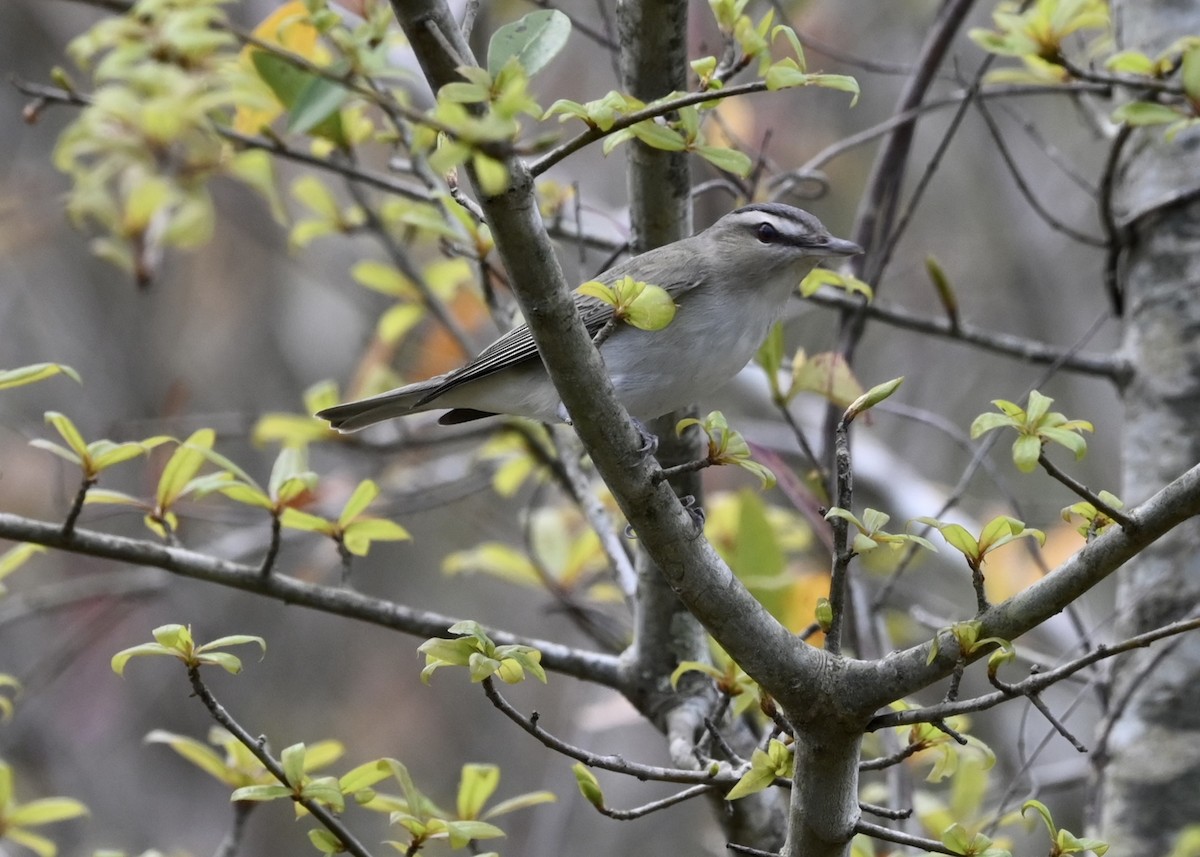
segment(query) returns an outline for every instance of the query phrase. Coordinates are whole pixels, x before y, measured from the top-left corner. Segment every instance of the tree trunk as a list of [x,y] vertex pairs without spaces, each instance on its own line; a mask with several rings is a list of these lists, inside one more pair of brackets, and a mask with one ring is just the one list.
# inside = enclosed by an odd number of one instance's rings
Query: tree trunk
[[[1192,199],[1200,173],[1200,138],[1193,130],[1167,143],[1160,127],[1135,132],[1115,187],[1119,221],[1129,232],[1122,282],[1126,320],[1124,349],[1134,372],[1123,392],[1126,410],[1123,501],[1133,506],[1200,460],[1200,201]],[[1113,663],[1109,712],[1094,758],[1100,787],[1096,792],[1100,837],[1112,844],[1111,853],[1136,857],[1164,857],[1183,827],[1200,822],[1200,635],[1192,634],[1124,656]],[[1121,639],[1197,613],[1200,597],[1200,522],[1189,521],[1155,543],[1120,572],[1115,636]],[[1200,6],[1163,0],[1115,0],[1113,10],[1119,46],[1155,56],[1183,33],[1200,32]]]

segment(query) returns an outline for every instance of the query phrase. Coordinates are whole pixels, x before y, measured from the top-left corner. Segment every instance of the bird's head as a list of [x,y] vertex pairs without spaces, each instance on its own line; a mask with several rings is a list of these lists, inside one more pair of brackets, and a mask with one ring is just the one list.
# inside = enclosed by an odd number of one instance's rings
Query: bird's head
[[807,261],[811,268],[820,257],[846,257],[864,252],[855,242],[833,236],[815,216],[801,209],[779,203],[756,203],[739,208],[723,216],[699,236],[709,248],[721,255],[725,262],[744,268],[747,273],[757,272],[767,274],[788,270]]

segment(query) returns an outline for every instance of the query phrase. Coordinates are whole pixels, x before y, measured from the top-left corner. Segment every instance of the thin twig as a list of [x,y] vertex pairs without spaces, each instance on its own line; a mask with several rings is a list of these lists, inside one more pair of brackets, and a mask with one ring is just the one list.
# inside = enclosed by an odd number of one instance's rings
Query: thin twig
[[903,845],[912,846],[927,851],[951,855],[956,855],[956,853],[939,841],[909,834],[860,820],[855,823],[855,832],[879,839]]
[[260,569],[260,574],[265,577],[270,575],[278,555],[281,543],[282,529],[281,515],[272,514],[270,541]]
[[[794,171],[802,175],[816,174],[825,164],[849,151],[882,137],[901,126],[911,123],[925,114],[958,105],[971,96],[969,89],[926,102],[904,111],[899,112],[876,124],[830,144]],[[1068,87],[1060,85],[1029,84],[999,86],[981,89],[974,96],[980,99],[990,99],[1055,94],[1064,92],[1105,94],[1108,90],[1105,86],[1080,86]]]
[[625,810],[614,809],[604,806],[596,806],[597,811],[606,816],[615,820],[630,820],[640,818],[660,810],[665,809],[690,799],[713,791],[715,787],[707,784],[700,784],[688,788],[667,797],[644,804],[638,807]]
[[[825,649],[832,655],[840,655],[847,602],[846,594],[849,565],[855,554],[849,544],[849,522],[842,517],[835,517],[830,520],[834,535],[834,548],[829,597],[833,617],[825,636]],[[852,510],[853,487],[849,435],[849,428],[854,416],[846,411],[836,426],[834,449],[834,469],[835,489],[832,493],[837,507],[848,511]]]
[[867,760],[860,762],[859,771],[870,771],[883,770],[898,764],[916,753],[928,747],[922,742],[915,742],[907,745],[899,751],[890,755]]
[[[0,512],[0,538],[15,541],[29,541],[74,553],[136,565],[160,568],[174,574],[265,596],[283,603],[293,604],[423,637],[444,636],[447,628],[458,622],[457,618],[366,595],[342,587],[318,585],[277,574],[262,577],[259,566],[238,563],[149,540],[135,539],[78,528],[70,539],[64,537],[60,525]],[[613,688],[622,688],[624,681],[620,660],[614,656],[574,648],[549,640],[532,638],[489,627],[486,632],[497,644],[526,644],[541,651],[543,667]]]
[[1138,648],[1146,647],[1156,641],[1200,628],[1200,617],[1191,617],[1130,638],[1118,644],[1099,646],[1087,654],[1046,672],[1037,674],[1010,686],[1006,690],[948,704],[941,704],[878,715],[869,722],[867,731],[934,721],[950,717],[989,709],[1010,699],[1014,693],[1025,695],[1040,692],[1098,661]]
[[884,818],[895,820],[902,820],[910,818],[913,813],[913,808],[909,807],[904,809],[894,809],[865,802],[859,800],[859,808],[865,812]]
[[982,101],[975,99],[975,106],[986,125],[998,152],[1018,190],[1035,213],[1052,229],[1079,243],[1096,248],[1105,248],[1109,246],[1109,241],[1079,231],[1060,220],[1042,204],[1020,170],[1011,151],[1004,139],[998,123]]
[[644,780],[684,783],[702,783],[710,786],[735,784],[740,777],[734,773],[710,773],[706,771],[693,771],[646,765],[627,761],[619,756],[596,754],[573,745],[549,733],[538,724],[537,712],[526,718],[496,690],[493,679],[489,676],[481,682],[486,696],[498,710],[548,748],[574,759],[588,766],[625,774]]
[[85,477],[82,481],[63,524],[63,535],[69,539],[73,533],[75,525],[86,501],[87,492],[97,483],[96,477]]
[[1127,532],[1132,532],[1135,527],[1133,520],[1127,515],[1102,500],[1085,486],[1063,471],[1050,461],[1043,450],[1039,455],[1038,462],[1048,475],[1058,481],[1082,499],[1091,504],[1100,512],[1117,523]]
[[[960,342],[1037,365],[1055,365],[1059,368],[1081,374],[1122,382],[1130,372],[1128,362],[1121,358],[1108,355],[1062,348],[1011,334],[997,332],[961,322],[956,330],[946,319],[922,316],[900,307],[872,302],[863,306],[863,312],[868,317],[893,326]],[[811,302],[828,308],[848,310],[863,305],[860,300],[833,289],[823,289],[807,299]]]

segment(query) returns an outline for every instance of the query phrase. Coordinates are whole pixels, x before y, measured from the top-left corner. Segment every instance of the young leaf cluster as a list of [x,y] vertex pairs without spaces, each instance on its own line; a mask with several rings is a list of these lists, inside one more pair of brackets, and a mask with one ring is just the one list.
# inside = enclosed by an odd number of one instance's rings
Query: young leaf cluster
[[477,622],[466,620],[453,625],[448,629],[450,633],[458,635],[456,639],[434,638],[427,640],[417,649],[426,656],[426,664],[420,676],[426,684],[437,669],[447,666],[468,666],[472,683],[478,683],[494,675],[510,685],[524,680],[528,672],[541,682],[546,684],[546,675],[540,663],[542,653],[531,647],[517,644],[496,645]]
[[[61,135],[54,153],[54,164],[73,179],[66,207],[75,224],[96,229],[93,252],[131,273],[144,285],[153,277],[164,247],[196,247],[212,234],[215,216],[207,184],[213,176],[256,172],[254,165],[231,154],[213,126],[213,117],[243,107],[263,106],[250,74],[238,64],[224,12],[215,0],[139,0],[126,15],[106,19],[72,42],[67,50],[79,66],[90,70],[95,87],[84,108]],[[260,169],[270,163],[261,154],[253,156]],[[58,75],[73,93],[74,87],[61,71]]]
[[152,633],[155,641],[128,648],[116,653],[111,660],[111,667],[116,674],[122,675],[129,660],[134,657],[145,656],[165,656],[180,660],[189,670],[206,665],[217,665],[234,675],[242,670],[241,658],[219,650],[233,646],[256,643],[265,655],[266,643],[261,637],[250,635],[232,635],[221,637],[204,644],[196,644],[189,625],[169,624],[155,628]]
[[1054,400],[1033,390],[1029,395],[1026,409],[1008,400],[992,400],[1000,412],[980,414],[973,422],[969,431],[973,440],[990,431],[1003,428],[1015,429],[1018,435],[1012,446],[1013,461],[1021,472],[1030,473],[1036,468],[1044,444],[1053,443],[1065,446],[1080,460],[1086,453],[1086,442],[1079,432],[1094,431],[1092,424],[1085,420],[1070,420],[1061,413],[1048,410]]
[[730,428],[726,419],[720,411],[711,411],[704,419],[688,418],[679,421],[676,426],[676,431],[680,434],[690,426],[697,426],[706,435],[707,449],[705,460],[708,465],[735,465],[758,477],[764,489],[773,487],[776,481],[774,474],[767,466],[753,460],[749,445],[739,431]]
[[848,510],[833,506],[825,515],[827,521],[835,518],[847,521],[856,531],[851,542],[851,549],[858,554],[864,554],[885,546],[895,551],[910,545],[916,545],[936,553],[936,547],[925,538],[911,533],[890,533],[883,529],[890,519],[890,515],[871,508],[865,510],[861,519]]
[[585,282],[577,288],[578,293],[597,299],[613,308],[613,320],[618,323],[627,323],[639,329],[651,331],[660,330],[668,326],[675,316],[676,306],[669,293],[659,286],[635,280],[628,275],[610,284],[594,281]]

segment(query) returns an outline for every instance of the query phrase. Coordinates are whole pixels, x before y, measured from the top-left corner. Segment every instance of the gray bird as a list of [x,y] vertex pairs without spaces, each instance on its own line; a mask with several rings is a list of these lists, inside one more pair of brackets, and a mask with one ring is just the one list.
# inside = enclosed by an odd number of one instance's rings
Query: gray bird
[[[732,378],[750,361],[801,279],[823,258],[854,255],[863,251],[856,243],[832,236],[816,217],[798,208],[776,203],[746,205],[727,214],[703,232],[631,258],[595,278],[608,285],[626,276],[664,288],[677,304],[675,317],[664,329],[648,331],[619,323],[599,349],[619,400],[636,420],[649,420],[695,402]],[[504,413],[551,423],[569,420],[542,363],[528,327],[523,324],[507,332],[460,369],[375,396],[325,409],[316,414],[342,432],[354,431],[385,420],[434,409],[449,409],[438,421],[449,425]],[[574,298],[588,332],[593,336],[613,317],[613,306],[595,298],[577,294]]]

